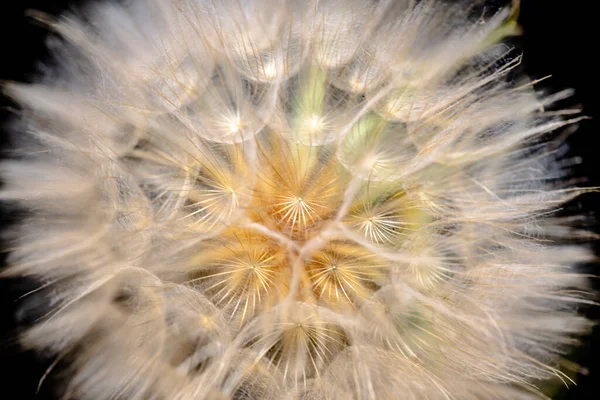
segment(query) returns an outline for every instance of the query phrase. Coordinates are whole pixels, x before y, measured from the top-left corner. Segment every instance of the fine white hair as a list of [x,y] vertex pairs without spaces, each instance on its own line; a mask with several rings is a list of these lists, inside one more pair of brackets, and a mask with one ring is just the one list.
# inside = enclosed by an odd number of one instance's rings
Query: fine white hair
[[13,246],[7,275],[34,279],[41,287],[25,297],[43,316],[20,336],[25,346],[46,352],[72,372],[62,387],[66,398],[91,399],[509,399],[544,398],[536,383],[554,377],[568,381],[558,362],[590,324],[576,309],[588,301],[587,280],[575,267],[592,259],[590,248],[567,240],[587,235],[557,213],[563,204],[588,190],[572,186],[554,133],[573,126],[582,118],[571,111],[556,111],[555,103],[573,94],[569,90],[552,94],[537,92],[534,83],[518,73],[521,59],[502,40],[518,33],[518,3],[494,11],[482,1],[348,0],[132,0],[119,4],[107,0],[56,18],[37,14],[56,34],[48,42],[56,62],[34,84],[6,83],[3,90],[23,107],[14,121],[16,156],[0,163],[0,200],[27,213],[9,233]]

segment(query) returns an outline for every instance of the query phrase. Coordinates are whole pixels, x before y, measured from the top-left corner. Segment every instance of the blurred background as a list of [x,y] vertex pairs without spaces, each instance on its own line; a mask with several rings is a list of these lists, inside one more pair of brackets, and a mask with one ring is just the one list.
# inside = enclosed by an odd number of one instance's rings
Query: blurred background
[[[532,79],[553,76],[536,87],[554,91],[570,87],[576,90],[575,96],[560,105],[564,107],[581,105],[584,114],[593,119],[581,123],[578,131],[569,138],[569,155],[581,157],[582,162],[576,169],[576,175],[589,177],[586,186],[600,186],[600,162],[597,115],[598,99],[598,65],[596,59],[600,34],[594,0],[522,0],[519,21],[525,34],[513,41],[519,51],[523,52],[523,69]],[[31,81],[47,53],[45,47],[46,28],[26,16],[26,11],[32,9],[55,15],[84,1],[50,0],[9,0],[0,5],[0,80]],[[0,399],[44,400],[58,398],[53,390],[52,379],[45,383],[36,395],[38,383],[51,362],[31,352],[21,352],[16,343],[18,296],[30,289],[31,283],[12,280],[1,280],[0,288]],[[561,385],[557,386],[553,400],[600,399],[600,327],[596,326],[591,334],[583,338],[582,345],[571,354],[570,358],[579,365],[580,372],[572,375],[577,384],[568,390]],[[600,209],[600,194],[587,194],[567,205],[567,212],[580,212],[599,215]],[[18,217],[0,208],[0,231],[8,228]],[[5,98],[0,97],[0,122],[4,122],[15,105]],[[600,307],[585,307],[580,311],[593,320],[600,321]],[[4,131],[0,130],[0,151],[5,151],[10,145]],[[600,276],[600,264],[582,266],[582,270]],[[0,255],[0,269],[4,264],[5,256],[2,245]],[[600,280],[594,279],[592,284],[596,290],[600,290]],[[597,226],[593,231],[600,233]],[[596,244],[597,255],[600,249]]]

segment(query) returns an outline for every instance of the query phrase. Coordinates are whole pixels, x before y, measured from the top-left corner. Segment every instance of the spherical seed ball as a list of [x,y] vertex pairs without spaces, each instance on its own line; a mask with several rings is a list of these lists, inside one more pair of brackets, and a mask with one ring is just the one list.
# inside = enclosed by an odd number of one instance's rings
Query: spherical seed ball
[[585,189],[570,187],[554,153],[545,144],[554,144],[549,133],[578,121],[544,109],[569,94],[543,95],[515,74],[521,57],[507,54],[502,39],[516,33],[516,7],[495,10],[467,0],[454,4],[412,1],[132,0],[123,4],[97,3],[80,14],[44,19],[60,37],[53,47],[59,62],[35,84],[8,83],[4,90],[23,106],[14,128],[27,138],[19,142],[21,157],[1,163],[2,200],[27,211],[27,217],[11,232],[14,245],[7,274],[39,280],[40,290],[27,295],[43,317],[22,332],[22,344],[65,360],[64,396],[80,399],[146,398],[159,399],[319,399],[340,398],[473,399],[538,399],[537,381],[563,375],[557,366],[561,355],[590,324],[575,311],[585,301],[586,278],[573,267],[592,258],[586,246],[561,244],[576,229],[552,213]]

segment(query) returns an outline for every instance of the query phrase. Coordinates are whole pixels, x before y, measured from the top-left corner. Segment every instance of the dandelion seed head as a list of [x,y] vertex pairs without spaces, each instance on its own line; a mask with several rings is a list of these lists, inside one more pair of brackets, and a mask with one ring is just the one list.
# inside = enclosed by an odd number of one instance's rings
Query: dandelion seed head
[[3,162],[0,171],[6,183],[0,196],[31,211],[16,232],[9,274],[37,278],[43,286],[30,297],[51,299],[43,317],[23,334],[23,344],[71,359],[72,378],[65,385],[65,395],[83,399],[141,398],[172,399],[263,398],[404,398],[408,399],[537,398],[536,381],[565,375],[556,368],[557,359],[589,324],[575,310],[584,300],[585,280],[573,266],[592,257],[584,246],[553,243],[575,229],[552,214],[583,189],[565,188],[546,134],[576,122],[543,110],[563,95],[547,96],[512,78],[521,59],[508,53],[500,40],[513,33],[514,7],[492,11],[468,0],[454,6],[426,1],[284,1],[138,0],[122,5],[100,4],[85,11],[87,23],[77,16],[61,17],[49,24],[62,38],[57,50],[62,62],[36,85],[9,83],[5,90],[24,107],[16,126],[28,135],[22,158]]

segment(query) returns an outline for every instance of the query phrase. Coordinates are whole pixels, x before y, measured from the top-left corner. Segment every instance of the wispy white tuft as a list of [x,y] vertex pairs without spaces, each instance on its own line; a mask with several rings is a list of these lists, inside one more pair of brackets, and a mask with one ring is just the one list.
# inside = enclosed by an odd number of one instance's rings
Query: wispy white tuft
[[475,399],[529,399],[543,396],[538,382],[555,377],[568,381],[560,366],[561,356],[589,325],[575,310],[586,301],[585,280],[573,267],[592,258],[585,246],[563,244],[575,232],[568,220],[554,217],[562,204],[584,191],[569,186],[549,134],[579,120],[547,109],[571,92],[546,95],[533,91],[534,83],[516,74],[521,60],[501,40],[519,32],[515,21],[518,4],[495,11],[479,2],[327,0],[315,1],[250,0],[134,0],[121,5],[110,2],[89,6],[81,16],[66,14],[56,19],[39,15],[62,39],[51,39],[57,64],[33,85],[10,83],[3,89],[21,104],[19,157],[1,163],[2,199],[29,211],[12,235],[14,249],[7,274],[39,280],[40,289],[25,296],[41,306],[42,317],[22,335],[23,344],[52,354],[57,364],[66,364],[72,373],[61,389],[67,398],[88,399]]

